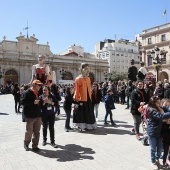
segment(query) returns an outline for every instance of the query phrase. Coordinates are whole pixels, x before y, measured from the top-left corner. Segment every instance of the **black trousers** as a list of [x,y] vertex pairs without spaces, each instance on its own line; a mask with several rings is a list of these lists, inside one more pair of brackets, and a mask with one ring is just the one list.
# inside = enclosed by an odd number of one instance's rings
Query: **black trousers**
[[14,97],[15,103],[15,111],[17,114],[20,110],[19,111],[20,107],[20,100],[15,98]]
[[164,151],[163,156],[163,164],[167,163],[166,162],[167,157],[169,152],[170,143],[163,143],[163,147]]
[[54,132],[54,128],[55,118],[55,114],[50,114],[52,115],[44,115],[42,116],[43,128],[43,140],[46,141],[47,139],[47,130],[49,126],[50,137],[51,143],[54,143],[55,141],[54,136],[55,138]]
[[113,123],[113,115],[111,109],[106,109],[106,114],[104,120],[106,124],[107,122],[107,118],[109,114],[110,116],[110,122]]
[[64,109],[66,114],[65,128],[69,128],[70,126],[70,121],[71,113],[71,109]]

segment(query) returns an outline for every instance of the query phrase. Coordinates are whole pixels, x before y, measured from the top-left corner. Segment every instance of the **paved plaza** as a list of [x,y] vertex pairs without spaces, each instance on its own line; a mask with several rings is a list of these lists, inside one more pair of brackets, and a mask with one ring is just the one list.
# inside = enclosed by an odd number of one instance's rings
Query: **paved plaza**
[[[80,170],[78,169],[85,170],[150,170],[150,159],[149,146],[143,146],[141,142],[136,139],[135,136],[130,133],[133,123],[132,117],[129,111],[125,109],[125,105],[116,104],[116,110],[113,110],[113,117],[117,126],[115,127],[103,125],[103,120],[105,113],[104,103],[101,103],[99,109],[99,117],[97,130],[90,131],[81,133],[77,131],[71,132],[65,132],[64,128],[65,120],[65,115],[63,110],[61,107],[61,116],[56,117],[55,128],[55,134],[56,144],[58,144],[58,148],[54,148],[49,144],[42,146],[42,128],[41,130],[41,134],[39,146],[41,148],[41,152],[25,151],[23,144],[25,129],[25,124],[21,118],[21,114],[15,114],[13,95],[0,95],[0,170]],[[47,142],[50,142],[48,135]]]

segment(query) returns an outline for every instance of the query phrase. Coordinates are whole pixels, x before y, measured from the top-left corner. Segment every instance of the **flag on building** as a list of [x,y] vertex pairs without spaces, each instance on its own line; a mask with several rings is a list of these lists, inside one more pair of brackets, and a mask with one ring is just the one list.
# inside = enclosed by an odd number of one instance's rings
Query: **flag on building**
[[163,13],[163,15],[164,17],[167,13],[166,8]]

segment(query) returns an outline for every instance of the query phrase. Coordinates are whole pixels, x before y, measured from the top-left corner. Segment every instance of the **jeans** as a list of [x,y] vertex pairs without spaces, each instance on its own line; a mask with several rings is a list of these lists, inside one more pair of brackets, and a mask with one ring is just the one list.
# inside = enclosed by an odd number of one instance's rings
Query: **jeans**
[[110,115],[110,120],[112,124],[113,122],[112,113],[111,109],[106,109],[106,113],[104,122],[106,123],[107,121],[107,117],[109,113]]
[[97,119],[98,115],[98,112],[99,104],[95,104],[94,107],[94,111]]
[[133,115],[134,123],[134,129],[136,134],[139,134],[139,129],[141,122],[141,115]]
[[155,161],[159,159],[162,151],[162,138],[160,137],[155,137],[148,135],[149,142],[150,146],[151,158],[151,162],[154,163],[155,163]]

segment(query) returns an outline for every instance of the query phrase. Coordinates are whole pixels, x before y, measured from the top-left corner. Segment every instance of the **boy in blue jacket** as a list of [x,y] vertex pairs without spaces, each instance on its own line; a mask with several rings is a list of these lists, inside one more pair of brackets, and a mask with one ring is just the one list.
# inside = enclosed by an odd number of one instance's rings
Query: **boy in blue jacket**
[[107,93],[104,97],[104,101],[105,105],[106,113],[104,121],[104,124],[107,125],[108,124],[107,119],[108,114],[110,114],[110,117],[111,125],[114,126],[116,125],[113,120],[112,115],[112,111],[111,110],[115,109],[114,101],[112,97],[113,92],[111,91],[113,90],[109,89],[108,88]]

